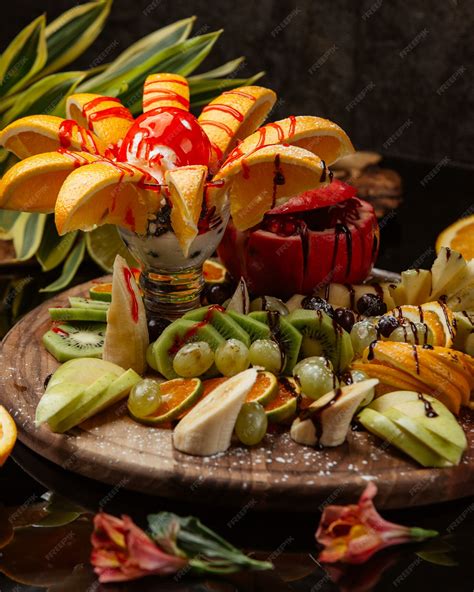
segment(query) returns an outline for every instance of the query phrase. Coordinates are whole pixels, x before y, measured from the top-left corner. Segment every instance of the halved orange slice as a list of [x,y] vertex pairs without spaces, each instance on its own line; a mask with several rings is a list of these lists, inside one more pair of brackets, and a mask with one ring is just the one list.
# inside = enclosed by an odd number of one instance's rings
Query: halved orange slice
[[227,276],[227,271],[225,267],[220,262],[210,259],[206,259],[203,265],[203,278],[206,283],[222,283],[226,280]]
[[305,149],[294,146],[271,145],[253,152],[249,156],[238,161],[230,162],[215,175],[214,181],[225,180],[224,186],[215,190],[215,193],[208,193],[211,199],[216,201],[225,191],[229,191],[231,212],[234,224],[238,230],[245,230],[254,226],[262,220],[265,213],[277,205],[300,193],[326,184],[328,176],[325,166],[321,159]]
[[272,90],[258,86],[244,86],[223,93],[204,107],[198,119],[210,140],[214,152],[213,167],[217,168],[217,163],[222,162],[228,153],[240,141],[256,130],[263,122],[276,101],[276,95]]
[[98,283],[92,285],[89,290],[89,295],[92,300],[102,301],[107,302],[111,302],[112,288],[112,283]]
[[2,466],[12,451],[17,438],[17,430],[16,425],[12,417],[4,407],[0,405],[0,466]]
[[273,423],[279,423],[289,419],[294,416],[297,410],[298,402],[298,398],[300,393],[300,389],[294,378],[288,378],[280,378],[278,382],[278,390],[276,394],[269,402],[264,405],[265,410],[268,420]]
[[462,254],[465,259],[469,260],[474,258],[474,214],[460,219],[442,231],[436,241],[436,252],[439,253],[442,247],[448,247]]
[[198,234],[198,223],[201,211],[204,193],[204,185],[207,174],[207,167],[200,165],[195,165],[191,166],[187,166],[165,172],[165,180],[168,186],[169,198],[172,205],[171,218],[171,224],[185,256],[187,257],[192,243]]
[[47,213],[54,211],[56,200],[62,185],[69,174],[77,168],[89,164],[97,159],[97,156],[84,152],[48,152],[34,155],[17,163],[7,171],[0,181],[0,208],[19,211]]
[[107,155],[107,145],[90,131],[80,126],[77,122],[50,115],[35,115],[18,119],[7,126],[0,134],[0,145],[12,152],[20,159],[46,152],[51,152],[61,148],[73,151],[83,151],[95,154]]
[[104,96],[95,94],[85,93],[78,93],[68,96],[66,103],[66,114],[68,119],[74,120],[83,127],[92,131],[108,145],[116,145],[119,140],[123,139],[133,123],[134,119],[131,113],[121,102],[118,98]]
[[148,216],[159,209],[159,193],[148,189],[146,173],[130,165],[108,161],[100,161],[85,166],[71,173],[64,182],[58,195],[55,208],[55,219],[58,232],[61,235],[74,230],[89,230],[104,224],[115,224],[141,234],[146,231]]
[[145,113],[157,108],[167,108],[172,107],[189,111],[190,101],[190,95],[188,82],[184,77],[178,74],[170,73],[159,73],[150,75],[145,80],[143,95],[143,112]]
[[272,400],[277,395],[279,388],[277,377],[273,374],[267,371],[259,371],[257,374],[257,378],[253,386],[246,397],[246,402],[250,402],[254,401],[259,403],[264,406]]
[[274,144],[288,144],[298,146],[307,150],[318,156],[328,165],[345,155],[354,152],[354,148],[347,134],[336,124],[329,120],[313,116],[291,116],[285,119],[265,125],[243,140],[232,152],[224,165],[235,160],[239,160],[247,156],[252,152],[262,147]]
[[160,383],[159,387],[161,396],[161,403],[155,414],[145,417],[137,417],[132,414],[133,417],[140,422],[152,425],[161,425],[171,421],[180,417],[183,412],[188,411],[197,403],[201,396],[203,388],[201,380],[197,378],[179,378]]

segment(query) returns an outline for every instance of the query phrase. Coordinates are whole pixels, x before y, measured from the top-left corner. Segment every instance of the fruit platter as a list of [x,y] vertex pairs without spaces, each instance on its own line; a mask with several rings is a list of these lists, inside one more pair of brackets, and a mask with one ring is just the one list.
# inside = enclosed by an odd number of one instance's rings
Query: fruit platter
[[440,235],[432,268],[400,270],[400,275],[375,269],[381,236],[373,206],[357,196],[357,188],[334,177],[330,168],[355,151],[349,137],[336,123],[308,114],[265,124],[277,98],[272,90],[250,85],[224,92],[195,115],[189,111],[189,83],[178,74],[159,73],[148,76],[143,89],[143,114],[135,118],[117,98],[85,93],[68,96],[65,118],[30,115],[12,122],[0,134],[0,145],[20,160],[0,180],[0,208],[53,215],[59,236],[114,224],[128,250],[126,259],[117,254],[112,275],[77,286],[49,300],[21,319],[2,343],[2,402],[17,424],[20,440],[39,454],[69,470],[118,486],[172,499],[200,501],[298,511],[313,509],[330,498],[351,499],[369,480],[377,483],[381,506],[392,507],[427,504],[468,495],[474,483],[472,392],[474,385],[474,263],[468,224],[460,221]]

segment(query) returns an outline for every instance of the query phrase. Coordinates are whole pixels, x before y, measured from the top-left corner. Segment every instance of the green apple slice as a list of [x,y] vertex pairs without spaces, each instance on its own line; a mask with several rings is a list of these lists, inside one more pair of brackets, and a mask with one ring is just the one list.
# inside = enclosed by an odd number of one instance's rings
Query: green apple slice
[[133,386],[138,382],[142,380],[141,376],[131,369],[123,373],[117,378],[104,390],[98,393],[94,393],[84,394],[76,408],[56,426],[56,431],[62,433],[81,423],[90,417],[96,414],[127,396]]
[[109,372],[119,377],[125,370],[114,363],[95,358],[81,358],[70,360],[61,365],[54,373],[49,380],[46,390],[47,392],[56,385],[62,382],[67,382],[85,385],[87,387],[106,373]]
[[418,440],[440,456],[444,458],[450,463],[454,465],[459,464],[463,450],[431,431],[426,429],[422,424],[415,419],[406,415],[398,409],[393,407],[385,412],[384,416],[394,422],[399,429],[409,434]]
[[412,437],[409,433],[403,431],[391,420],[384,415],[367,406],[358,416],[359,422],[370,432],[406,453],[409,456],[425,467],[440,467],[453,466],[446,459],[437,454],[430,449],[417,439]]
[[77,404],[77,402],[85,390],[85,386],[80,384],[67,382],[62,382],[51,387],[42,397],[36,409],[35,422],[37,426],[43,423],[51,421],[60,414],[60,412],[66,408],[72,408],[72,405]]
[[[467,447],[467,442],[466,437],[462,428],[457,421],[454,415],[449,411],[445,405],[430,395],[423,394],[423,400],[420,400],[419,393],[412,391],[395,391],[384,395],[376,399],[370,404],[370,408],[383,414],[390,409],[395,408],[413,419],[427,429],[449,443],[451,443],[464,451]],[[428,402],[436,413],[438,417],[428,417],[426,413],[424,400]]]
[[[396,409],[413,419],[418,423],[428,430],[434,433],[443,440],[454,445],[462,450],[467,449],[467,440],[464,431],[452,413],[439,401],[433,400],[431,403],[433,410],[437,413],[437,417],[430,417],[426,415],[423,401],[417,401],[402,403],[396,406]],[[424,396],[425,400],[428,397]]]

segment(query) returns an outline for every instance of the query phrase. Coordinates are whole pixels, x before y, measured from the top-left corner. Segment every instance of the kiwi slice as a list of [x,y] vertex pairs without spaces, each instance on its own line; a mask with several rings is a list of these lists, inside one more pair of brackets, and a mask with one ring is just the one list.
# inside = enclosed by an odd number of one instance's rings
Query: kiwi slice
[[78,321],[101,322],[106,322],[107,310],[90,309],[80,308],[49,308],[49,312],[52,319],[58,321]]
[[252,342],[253,342],[259,339],[270,339],[270,330],[267,325],[247,315],[232,311],[227,310],[226,315],[230,317],[247,332]]
[[[203,324],[189,320],[183,319],[178,319],[165,328],[161,335],[153,345],[152,352],[155,362],[155,366],[162,375],[169,380],[178,377],[173,368],[173,359],[178,350],[184,345],[191,342],[202,341],[207,342],[214,352],[220,344],[226,341],[215,328],[209,324]],[[219,374],[214,364],[202,378],[216,376]]]
[[206,320],[226,339],[235,339],[239,340],[249,347],[251,343],[250,335],[234,320],[226,313],[220,310],[217,306],[211,305],[212,306],[198,308],[187,313],[181,318],[188,320],[197,321],[201,322]]
[[336,372],[344,370],[349,365],[353,358],[354,354],[352,344],[349,333],[346,331],[329,316],[321,310],[309,310],[297,309],[285,318],[296,328],[300,331],[303,336],[301,348],[300,357],[303,358],[314,356],[324,356],[332,362],[333,367]]
[[43,343],[46,349],[60,362],[64,362],[76,358],[100,358],[102,355],[106,329],[106,324],[100,324],[76,323],[74,324],[62,324],[55,327],[47,332],[43,335]]
[[72,308],[84,309],[103,310],[107,311],[111,304],[107,302],[94,300],[82,297],[69,297],[69,303]]
[[249,314],[248,316],[262,323],[266,324],[270,331],[270,338],[274,340],[279,346],[281,351],[285,357],[285,364],[283,370],[283,374],[291,375],[293,368],[297,362],[300,350],[302,339],[301,333],[292,324],[287,321],[287,316],[284,317],[276,311],[257,311]]

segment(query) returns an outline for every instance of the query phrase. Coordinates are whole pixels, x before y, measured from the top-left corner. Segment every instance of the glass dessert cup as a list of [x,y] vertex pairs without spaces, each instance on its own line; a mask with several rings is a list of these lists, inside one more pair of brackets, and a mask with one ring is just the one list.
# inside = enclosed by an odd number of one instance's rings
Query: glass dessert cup
[[148,319],[166,318],[172,320],[180,317],[187,312],[200,306],[200,296],[204,283],[202,271],[203,263],[214,253],[224,234],[229,218],[230,212],[227,196],[224,196],[221,207],[212,214],[201,217],[198,234],[190,246],[187,257],[184,253],[170,222],[170,208],[167,204],[157,213],[156,218],[149,220],[146,234],[141,235],[120,227],[119,232],[126,246],[141,266],[140,285],[143,293]]

